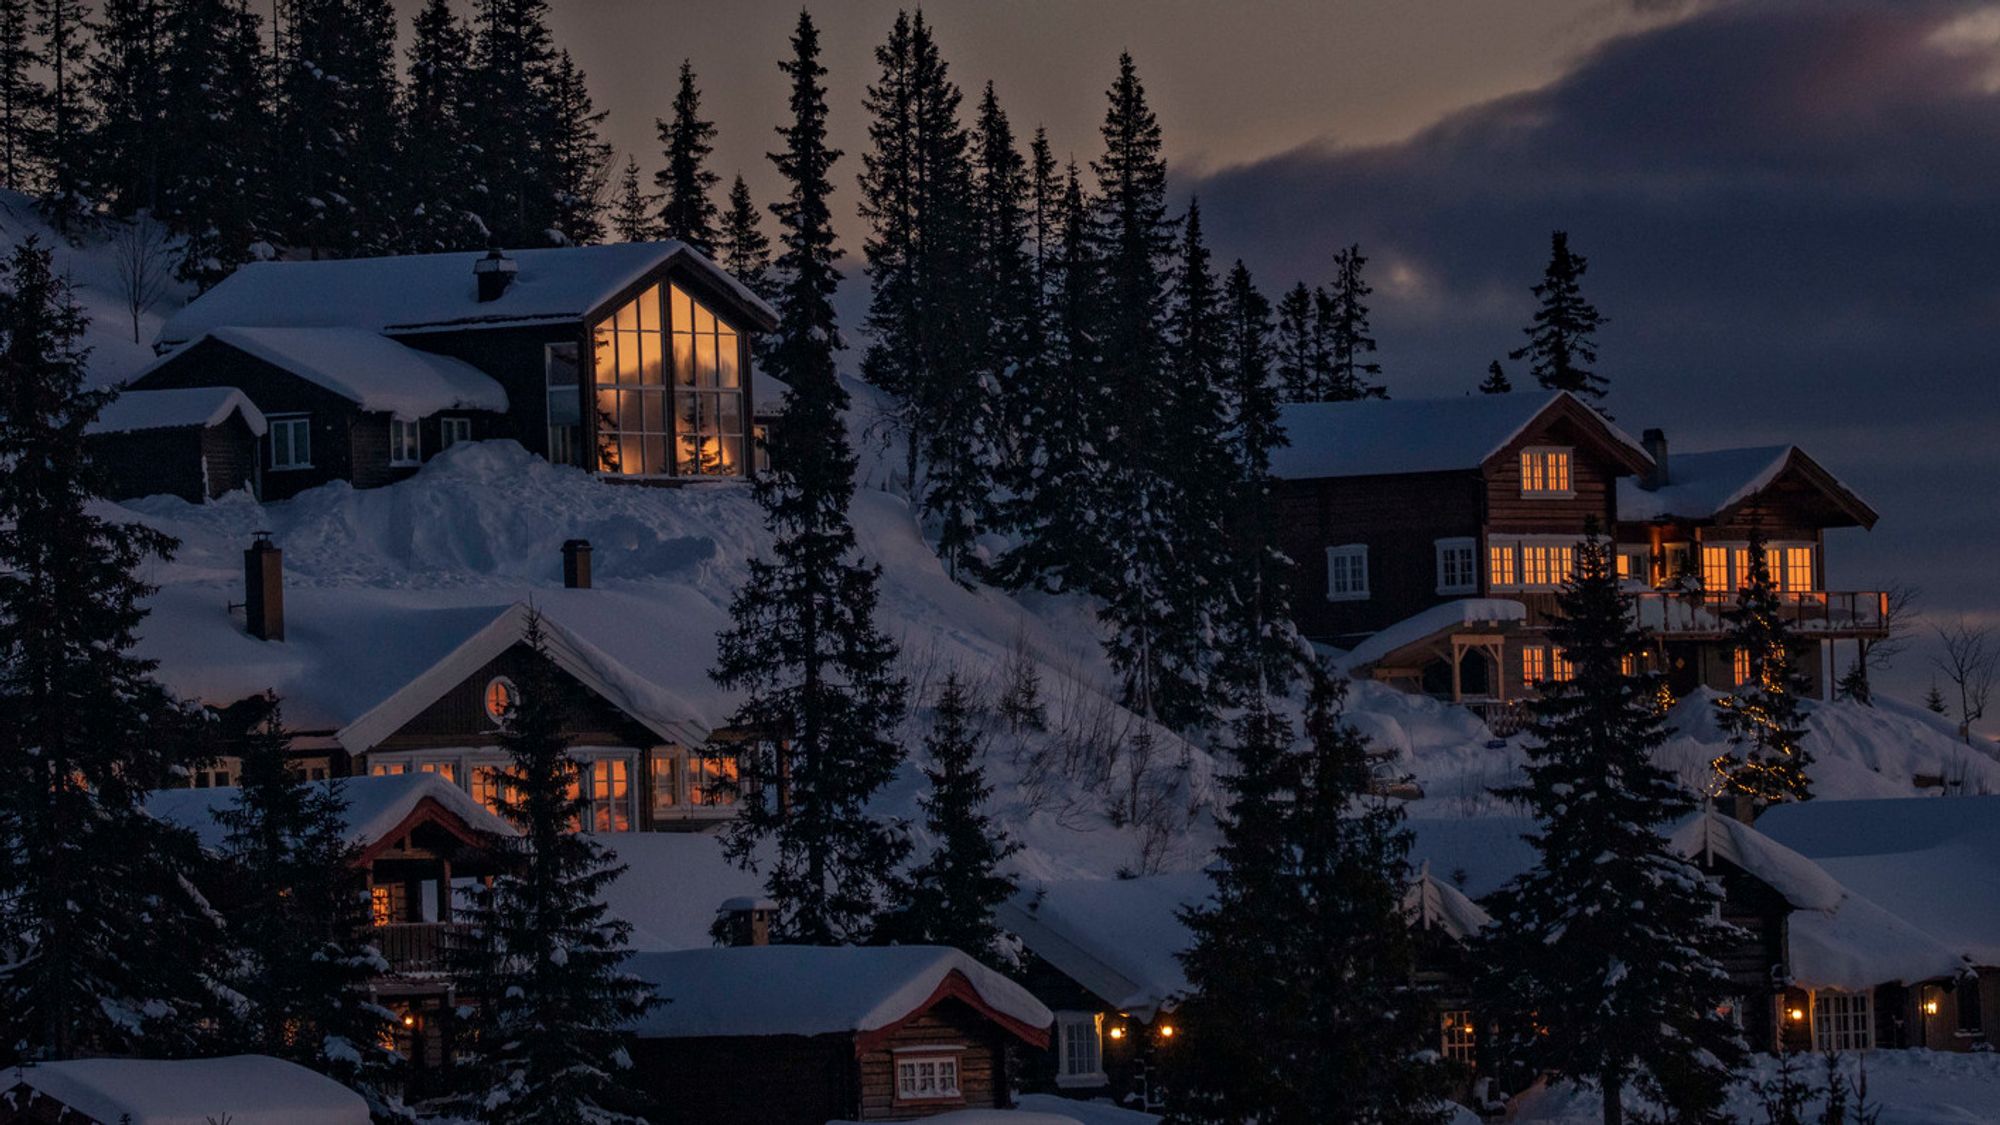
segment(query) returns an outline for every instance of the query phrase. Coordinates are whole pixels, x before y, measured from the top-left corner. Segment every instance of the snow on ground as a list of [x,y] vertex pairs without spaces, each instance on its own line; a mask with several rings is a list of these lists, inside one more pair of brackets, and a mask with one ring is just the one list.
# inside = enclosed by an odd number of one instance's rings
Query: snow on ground
[[287,1061],[265,1056],[245,1055],[189,1060],[89,1059],[42,1063],[0,1073],[0,1092],[21,1084],[94,1121],[127,1125],[308,1125],[368,1125],[369,1108],[359,1095],[328,1077]]

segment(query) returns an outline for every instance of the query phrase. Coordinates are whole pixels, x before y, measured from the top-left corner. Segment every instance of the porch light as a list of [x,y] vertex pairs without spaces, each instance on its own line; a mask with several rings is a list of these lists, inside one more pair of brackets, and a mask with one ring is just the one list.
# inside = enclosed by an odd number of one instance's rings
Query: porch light
[[1162,1024],[1158,1029],[1158,1033],[1161,1038],[1172,1038],[1176,1033],[1176,1028],[1169,1024]]
[[1938,1014],[1940,1007],[1939,1001],[1935,998],[1929,998],[1924,1001],[1923,1006],[1924,1013],[1928,1016],[1934,1016]]
[[1803,1008],[1794,1007],[1788,1010],[1788,1017],[1793,1022],[1803,1022],[1806,1014]]
[[412,1014],[405,1014],[402,1018],[402,1023],[405,1028],[413,1028],[416,1024],[416,1017]]
[[1113,1040],[1122,1040],[1125,1036],[1125,1029],[1121,1026],[1115,1026],[1108,1030],[1108,1036]]

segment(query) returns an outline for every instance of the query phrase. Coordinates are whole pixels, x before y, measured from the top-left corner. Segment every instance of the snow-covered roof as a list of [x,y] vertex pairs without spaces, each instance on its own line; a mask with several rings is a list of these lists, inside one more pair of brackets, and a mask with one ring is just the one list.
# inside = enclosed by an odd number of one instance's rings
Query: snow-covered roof
[[759,1036],[863,1033],[890,1028],[924,1009],[955,974],[979,1002],[998,1014],[1036,1031],[1048,1028],[1053,1014],[1022,987],[959,950],[938,946],[748,946],[636,954],[625,963],[625,970],[652,985],[664,1002],[642,1017],[633,1028],[641,1037]]
[[110,402],[87,428],[86,433],[118,433],[189,427],[211,427],[219,424],[235,413],[240,413],[253,433],[261,437],[268,430],[265,417],[241,390],[231,387],[196,387],[155,390],[126,390]]
[[1640,443],[1567,392],[1522,393],[1437,399],[1362,400],[1336,403],[1293,403],[1281,407],[1280,423],[1290,443],[1273,451],[1272,472],[1280,479],[1310,479],[1478,469],[1509,445],[1548,411],[1564,405],[1577,420],[1600,431],[1610,446],[1621,447],[1634,467],[1651,463]]
[[1189,988],[1178,954],[1191,945],[1191,936],[1180,916],[1182,909],[1207,901],[1213,887],[1203,872],[1177,872],[1130,879],[1079,879],[1049,883],[1025,889],[996,909],[996,919],[1003,928],[1018,935],[1034,953],[1102,1000],[1145,1021],[1174,1005],[1174,999]]
[[602,897],[611,914],[631,924],[630,947],[639,952],[665,952],[706,948],[714,945],[710,928],[722,906],[736,899],[762,900],[762,878],[727,858],[720,835],[703,832],[636,832],[605,838],[625,869],[605,890]]
[[1856,493],[1794,445],[1773,445],[1692,452],[1673,452],[1668,459],[1668,483],[1649,490],[1642,479],[1624,478],[1617,482],[1618,513],[1622,520],[1646,521],[1675,518],[1701,520],[1712,519],[1763,491],[1790,468],[1801,468],[1864,526],[1873,524],[1877,514]]
[[[516,832],[508,822],[492,813],[461,788],[433,773],[411,773],[399,775],[352,777],[312,783],[335,786],[348,803],[344,818],[347,840],[363,848],[380,841],[408,818],[424,799],[434,801],[476,831],[509,836]],[[193,831],[205,847],[216,848],[222,845],[226,832],[213,815],[233,807],[241,790],[235,787],[159,790],[147,797],[146,808],[150,815]]]
[[235,1125],[369,1125],[369,1110],[361,1096],[330,1078],[293,1063],[265,1056],[241,1056],[180,1060],[90,1059],[41,1063],[7,1072],[0,1082],[10,1086],[16,1082],[98,1122],[134,1125],[209,1125],[225,1121]]
[[1439,931],[1458,941],[1465,941],[1492,922],[1491,916],[1456,887],[1433,876],[1427,861],[1419,865],[1417,877],[1405,892],[1402,905],[1411,922],[1420,927]]
[[1524,604],[1514,600],[1494,598],[1469,598],[1456,600],[1433,606],[1376,632],[1349,651],[1341,660],[1342,666],[1349,671],[1363,669],[1405,648],[1443,634],[1478,625],[1498,626],[1526,621],[1527,611]]
[[[506,391],[497,381],[464,361],[415,349],[367,329],[336,327],[257,327],[225,326],[207,332],[201,337],[232,347],[356,403],[365,412],[387,412],[405,420],[415,420],[443,410],[466,409],[503,412],[509,407]],[[186,349],[176,349],[134,376],[136,382],[159,368],[177,361]]]
[[517,268],[513,281],[496,300],[479,302],[473,267],[483,251],[317,261],[249,263],[167,320],[158,343],[176,346],[223,327],[348,327],[379,333],[468,326],[499,326],[578,321],[671,261],[679,259],[769,325],[776,322],[776,312],[725,271],[683,243],[668,241],[507,251]]

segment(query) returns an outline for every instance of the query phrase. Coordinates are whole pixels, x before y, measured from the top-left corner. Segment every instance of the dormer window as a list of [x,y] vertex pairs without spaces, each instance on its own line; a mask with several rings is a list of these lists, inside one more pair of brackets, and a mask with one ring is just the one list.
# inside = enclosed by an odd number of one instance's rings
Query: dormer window
[[1572,450],[1566,447],[1531,447],[1521,452],[1522,493],[1523,497],[1563,498],[1573,496],[1572,473]]

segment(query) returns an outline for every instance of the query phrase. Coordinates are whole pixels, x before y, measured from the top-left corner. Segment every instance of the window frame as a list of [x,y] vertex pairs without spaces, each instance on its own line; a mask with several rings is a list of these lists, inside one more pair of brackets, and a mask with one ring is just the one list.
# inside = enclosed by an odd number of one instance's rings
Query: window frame
[[[577,764],[580,795],[585,802],[583,831],[592,834],[618,834],[636,831],[639,827],[636,789],[637,755],[628,751],[588,751],[571,755]],[[598,766],[622,767],[622,777],[615,776],[615,770],[606,770],[607,776],[600,782]],[[608,788],[607,792],[599,793],[600,783]]]
[[[726,774],[741,783],[740,756],[726,753],[707,753],[701,748],[666,742],[646,749],[648,776],[644,795],[648,815],[654,823],[727,819],[736,815],[742,794],[726,801],[714,799],[714,787],[708,779]],[[732,768],[721,769],[710,767],[715,762],[731,762]],[[671,775],[663,788],[662,772]]]
[[1444,1059],[1471,1068],[1476,1067],[1478,1038],[1476,1021],[1472,1009],[1447,1009],[1439,1012],[1439,1052]]
[[504,704],[499,712],[495,711],[493,693],[496,687],[501,688],[508,704],[516,704],[519,696],[517,687],[510,677],[503,675],[497,675],[490,678],[482,688],[480,697],[483,713],[498,727],[504,727],[506,721]]
[[[470,417],[462,415],[439,416],[439,448],[440,452],[454,445],[472,441]],[[463,436],[453,436],[460,432]]]
[[419,421],[401,419],[392,416],[389,421],[389,466],[394,467],[415,467],[422,465],[421,425]]
[[[311,412],[293,412],[267,415],[267,432],[268,454],[266,458],[268,471],[276,472],[312,470]],[[293,459],[281,464],[278,460],[279,445],[277,435],[281,429],[288,435],[286,446],[288,454],[297,454],[299,444],[297,437],[303,437],[303,459]]]
[[1875,1046],[1875,1018],[1872,990],[1851,991],[1825,989],[1812,991],[1810,998],[1810,1023],[1813,1048],[1816,1053],[1872,1050]]
[[[584,331],[590,358],[590,393],[583,409],[591,415],[591,448],[582,451],[591,470],[599,475],[640,479],[743,480],[754,474],[755,451],[748,388],[750,374],[746,332],[699,291],[668,272],[650,276]],[[623,372],[618,358],[628,336],[639,349],[639,362],[632,372]],[[727,457],[730,471],[701,471],[711,440],[718,465]],[[625,452],[636,445],[642,457],[641,472],[625,471]],[[651,441],[657,437],[664,443],[660,468],[651,468]],[[624,417],[633,414],[627,395],[637,395],[636,430],[623,426]],[[655,431],[650,420],[657,396],[661,428]],[[645,304],[657,303],[657,319],[649,321]],[[635,310],[629,320],[620,315],[628,308]]]
[[[1103,1012],[1070,1010],[1055,1012],[1056,1083],[1059,1088],[1079,1088],[1108,1085],[1108,1076],[1104,1069],[1103,1032]],[[1088,1046],[1089,1061],[1093,1064],[1090,1069],[1082,1069],[1072,1064],[1083,1060],[1073,1059],[1072,1047],[1086,1042]]]
[[[543,351],[544,361],[545,456],[551,463],[575,466],[579,461],[579,453],[583,440],[583,381],[582,346],[577,340],[544,343]],[[556,370],[555,355],[566,349],[571,355],[569,366],[573,380],[570,384],[550,382]],[[564,391],[569,397],[569,410],[576,414],[576,421],[563,424],[556,423],[554,405]]]
[[[1555,535],[1511,535],[1489,538],[1487,556],[1489,589],[1496,591],[1549,592],[1560,590],[1575,573],[1575,548],[1581,538]],[[1529,581],[1529,550],[1550,552],[1537,569],[1549,575],[1561,574],[1553,581]],[[1495,564],[1505,561],[1507,573],[1502,577]],[[1566,565],[1558,565],[1561,559],[1566,559]]]
[[[1327,569],[1326,594],[1328,601],[1363,601],[1373,597],[1369,562],[1369,549],[1367,544],[1356,543],[1330,546],[1325,549]],[[1344,589],[1340,588],[1338,582],[1342,575],[1342,569],[1336,562],[1358,562],[1358,585]]]
[[[1436,592],[1441,595],[1478,593],[1479,587],[1479,545],[1476,537],[1448,537],[1434,540],[1437,583]],[[1452,555],[1463,554],[1463,576],[1460,582],[1450,582],[1452,569],[1451,562]]]
[[1534,689],[1549,681],[1551,667],[1550,646],[1542,644],[1523,645],[1520,650],[1521,678],[1522,687]]
[[[1573,446],[1536,445],[1522,448],[1520,452],[1521,496],[1525,499],[1568,499],[1575,497],[1574,478],[1575,462]],[[1560,476],[1560,486],[1550,486],[1549,482]],[[1531,487],[1530,480],[1539,480],[1541,487]]]
[[[912,1105],[961,1104],[966,1100],[963,1090],[963,1059],[966,1049],[956,1045],[926,1045],[892,1049],[892,1103],[899,1106]],[[912,1092],[905,1093],[905,1067],[916,1070],[927,1065],[932,1067],[933,1083],[930,1087],[921,1086],[921,1075],[913,1075]],[[949,1087],[945,1086],[943,1077],[948,1067],[950,1076]]]
[[1651,548],[1644,545],[1618,545],[1615,550],[1614,564],[1621,582],[1636,582],[1651,588],[1654,584]]

